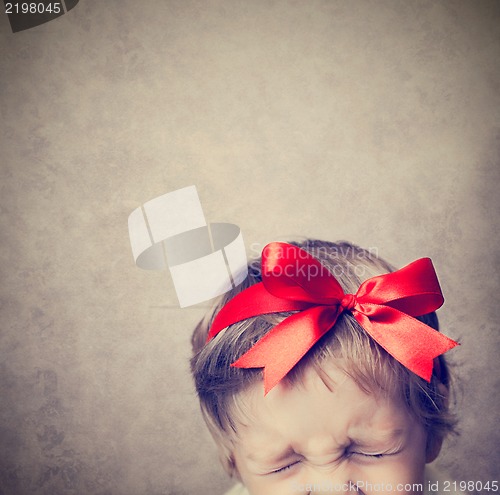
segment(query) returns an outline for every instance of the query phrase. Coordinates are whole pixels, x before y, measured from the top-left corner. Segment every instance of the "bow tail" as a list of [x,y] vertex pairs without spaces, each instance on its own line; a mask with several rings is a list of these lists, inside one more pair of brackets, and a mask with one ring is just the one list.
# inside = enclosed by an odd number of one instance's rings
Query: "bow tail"
[[360,324],[371,337],[392,356],[407,368],[430,383],[432,374],[434,358],[446,352],[459,344],[451,339],[416,319],[391,307],[376,305],[376,315],[368,316],[358,311],[353,311],[353,315]]
[[317,306],[291,315],[273,328],[248,351],[230,366],[242,368],[263,368],[265,395],[285,377],[307,352],[336,322],[339,312],[338,308],[323,306]]

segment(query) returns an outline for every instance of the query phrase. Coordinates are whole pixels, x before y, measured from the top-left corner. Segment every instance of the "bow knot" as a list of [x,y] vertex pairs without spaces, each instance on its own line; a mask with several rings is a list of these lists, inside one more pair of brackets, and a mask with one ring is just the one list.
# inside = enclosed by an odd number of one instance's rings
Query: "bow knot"
[[343,310],[350,311],[355,307],[356,301],[357,303],[356,296],[353,294],[345,294],[342,299],[340,305]]
[[335,277],[314,257],[304,250],[292,245],[277,242],[267,245],[262,254],[262,281],[244,290],[228,302],[217,315],[208,334],[207,341],[229,325],[258,315],[293,311],[292,315],[286,318],[272,329],[231,366],[243,368],[264,368],[265,393],[272,389],[293,368],[324,334],[333,329],[339,315],[344,311],[351,311],[354,317],[367,334],[394,358],[410,370],[429,382],[431,378],[434,358],[459,344],[414,318],[435,311],[445,302],[430,258],[422,258],[394,272],[370,278],[361,284],[356,294],[345,294]]

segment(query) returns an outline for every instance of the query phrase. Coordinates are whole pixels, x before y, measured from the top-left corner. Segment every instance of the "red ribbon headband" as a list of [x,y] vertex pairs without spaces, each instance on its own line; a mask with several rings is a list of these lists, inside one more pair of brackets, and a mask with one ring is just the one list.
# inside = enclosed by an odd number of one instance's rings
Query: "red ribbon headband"
[[314,257],[304,250],[290,244],[275,242],[266,246],[262,253],[262,281],[244,290],[228,302],[217,315],[208,334],[207,342],[223,329],[237,322],[260,315],[280,312],[297,311],[274,327],[247,352],[231,365],[240,368],[264,368],[264,382],[266,394],[284,378],[287,374],[325,333],[331,329],[342,312],[349,311],[369,335],[392,356],[407,368],[427,381],[431,379],[434,359],[459,344],[414,318],[434,311],[442,305],[444,300],[432,262],[429,258],[422,258],[397,271],[371,278],[362,283],[356,294],[345,294],[333,274]]

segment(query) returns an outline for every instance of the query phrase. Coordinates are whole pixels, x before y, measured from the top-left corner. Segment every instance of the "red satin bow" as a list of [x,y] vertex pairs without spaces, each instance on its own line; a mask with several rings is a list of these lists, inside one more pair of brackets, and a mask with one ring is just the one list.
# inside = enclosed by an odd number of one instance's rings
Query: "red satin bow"
[[216,316],[208,335],[207,341],[229,325],[259,315],[278,312],[297,311],[272,329],[231,366],[243,368],[264,368],[264,381],[266,394],[294,367],[307,352],[335,323],[342,311],[349,311],[369,335],[400,363],[425,380],[430,381],[434,358],[459,344],[414,318],[437,309],[445,302],[430,258],[422,258],[395,272],[374,277],[363,282],[355,295],[345,294],[333,274],[315,258],[304,250],[289,244],[276,242],[267,245],[262,252],[262,282],[254,285],[243,291],[227,303]]

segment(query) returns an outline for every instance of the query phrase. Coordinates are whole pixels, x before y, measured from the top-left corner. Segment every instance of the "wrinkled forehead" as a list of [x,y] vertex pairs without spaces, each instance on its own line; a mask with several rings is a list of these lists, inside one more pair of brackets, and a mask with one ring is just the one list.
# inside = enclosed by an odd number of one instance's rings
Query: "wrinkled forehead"
[[311,366],[306,368],[301,375],[294,380],[285,380],[265,396],[262,382],[257,382],[236,396],[231,406],[231,415],[234,421],[237,439],[244,440],[250,436],[255,439],[275,436],[287,436],[287,430],[298,430],[306,435],[310,426],[325,428],[325,435],[338,434],[340,442],[342,437],[361,435],[369,432],[383,435],[403,428],[409,419],[407,411],[398,398],[387,394],[380,390],[365,391],[345,371],[340,363],[336,364],[330,363],[318,370]]

